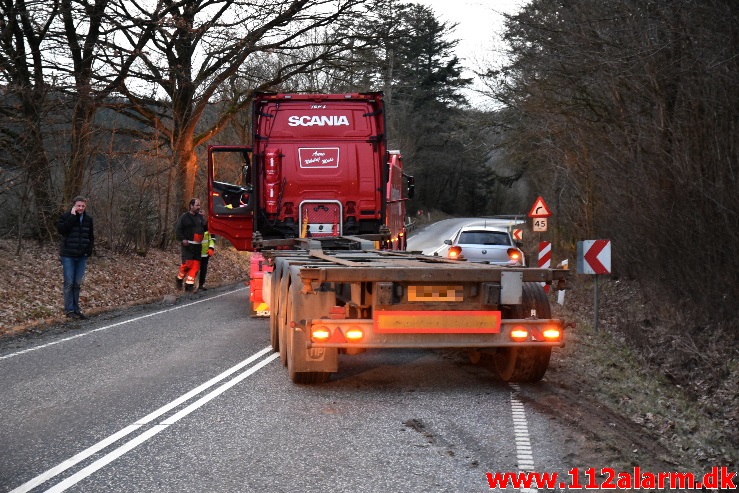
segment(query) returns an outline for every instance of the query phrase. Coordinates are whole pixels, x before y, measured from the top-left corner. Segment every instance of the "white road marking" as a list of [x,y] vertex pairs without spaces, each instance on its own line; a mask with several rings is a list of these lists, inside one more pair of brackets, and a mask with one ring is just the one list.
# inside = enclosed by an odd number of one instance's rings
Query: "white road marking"
[[96,453],[141,427],[140,425],[129,425],[129,426],[112,435],[52,468],[13,490],[9,493],[15,493],[26,492],[45,482],[90,456]]
[[167,428],[167,426],[160,425],[156,425],[140,435],[114,450],[98,460],[66,479],[46,491],[46,493],[52,493],[63,492],[80,481],[142,443]]
[[[31,490],[142,427],[171,410],[272,351],[272,347],[267,347],[236,365],[178,398],[154,411],[141,419],[68,459],[14,489],[9,493],[24,493]],[[53,487],[47,492],[61,492],[80,481],[150,438],[256,372],[278,357],[280,353],[273,353],[244,372],[199,399],[174,415],[151,428]]]
[[78,338],[83,337],[96,332],[105,330],[141,320],[187,307],[234,293],[248,288],[244,287],[231,291],[182,305],[175,307],[163,310],[117,323],[91,330],[86,332],[35,347],[0,356],[0,360],[6,359],[48,347],[65,342]]
[[[535,471],[534,460],[531,447],[525,410],[522,402],[517,399],[516,395],[519,390],[519,386],[515,384],[509,384],[513,389],[511,396],[511,409],[513,421],[516,447],[517,463],[519,471]],[[538,491],[536,487],[530,488],[520,488],[520,492],[535,493]]]

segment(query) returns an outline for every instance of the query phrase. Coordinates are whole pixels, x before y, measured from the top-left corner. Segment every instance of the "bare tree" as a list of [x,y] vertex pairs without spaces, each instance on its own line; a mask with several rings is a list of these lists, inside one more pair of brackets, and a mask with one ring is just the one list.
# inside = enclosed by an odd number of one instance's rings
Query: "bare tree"
[[[0,139],[6,152],[2,157],[10,166],[20,166],[25,172],[30,181],[34,207],[42,225],[48,226],[54,211],[51,186],[51,166],[45,151],[43,132],[44,117],[47,110],[49,86],[45,77],[45,65],[42,55],[42,46],[48,37],[50,28],[60,14],[59,1],[3,0],[0,4],[0,77],[3,93],[1,110],[4,123],[0,129]],[[41,236],[50,235],[51,231],[43,229],[37,233]]]
[[[60,0],[62,21],[55,39],[59,56],[52,60],[56,72],[61,75],[58,85],[68,96],[73,106],[71,116],[71,153],[64,175],[63,200],[67,201],[81,192],[85,172],[89,172],[92,155],[90,145],[95,129],[94,119],[97,111],[118,90],[125,79],[131,66],[140,55],[143,48],[154,36],[158,22],[170,11],[182,3],[158,0],[149,12],[140,12],[138,16],[131,16],[127,0]],[[121,50],[116,44],[122,32],[126,32],[133,24],[138,28],[138,39],[125,50]]]
[[[731,253],[739,243],[736,225],[739,220],[737,165],[739,161],[735,115],[739,113],[739,99],[731,92],[739,73],[736,3],[727,0],[648,2],[633,0],[603,1],[571,1],[565,9],[559,1],[537,0],[509,19],[506,38],[510,45],[511,63],[489,72],[492,94],[509,108],[499,114],[507,129],[505,147],[509,157],[537,184],[538,191],[557,198],[558,223],[567,224],[567,241],[598,236],[618,238],[618,248],[614,250],[614,264],[620,273],[660,286],[665,280],[670,289],[653,290],[681,303],[686,300],[709,309],[712,317],[737,311],[727,300],[739,296],[735,280],[739,275]],[[721,231],[721,241],[708,240]]]
[[[169,203],[178,208],[183,207],[188,198],[195,194],[197,171],[197,147],[221,132],[231,120],[250,104],[253,92],[272,88],[296,75],[318,70],[320,64],[341,59],[351,47],[361,48],[351,44],[351,33],[331,26],[347,26],[365,0],[285,0],[274,2],[248,2],[240,0],[193,0],[170,6],[169,13],[159,21],[154,38],[142,52],[142,57],[132,67],[128,77],[120,86],[131,104],[124,112],[136,121],[157,129],[171,148],[177,183],[172,189],[174,194]],[[215,98],[230,81],[232,90],[228,105],[220,105],[220,114],[205,125],[204,112],[218,102]],[[245,66],[256,67],[260,75],[249,84],[233,84],[233,77]],[[139,41],[139,31],[129,30],[125,34],[127,43],[132,46]],[[144,16],[144,6],[132,2],[130,17]],[[316,31],[323,31],[324,37],[315,36]]]
[[[162,0],[154,7],[150,17],[136,19],[137,25],[142,26],[138,43],[126,52],[118,52],[116,71],[106,71],[102,56],[116,56],[110,47],[115,45],[116,32],[127,27],[118,22],[120,11],[126,4],[126,0],[56,0],[52,1],[4,0],[0,3],[0,76],[5,80],[1,110],[5,120],[0,130],[12,164],[22,163],[31,184],[35,214],[47,238],[52,234],[50,225],[59,202],[65,203],[83,191],[84,180],[94,156],[90,137],[95,133],[94,118],[98,108],[120,84],[140,49],[153,35],[157,17],[166,13]],[[63,149],[55,148],[51,137],[58,132],[70,134]],[[54,170],[58,163],[63,163],[59,174]],[[56,178],[62,182],[61,186],[53,185]]]

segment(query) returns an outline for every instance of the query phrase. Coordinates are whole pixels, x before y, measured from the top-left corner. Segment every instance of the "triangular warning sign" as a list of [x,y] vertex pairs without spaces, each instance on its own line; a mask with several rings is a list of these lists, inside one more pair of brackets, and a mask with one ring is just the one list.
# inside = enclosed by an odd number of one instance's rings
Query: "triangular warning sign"
[[541,218],[550,217],[552,214],[540,195],[536,200],[534,204],[528,214],[529,217],[536,218]]
[[329,339],[325,342],[334,343],[347,343],[347,341],[343,334],[341,330],[337,327],[333,332]]

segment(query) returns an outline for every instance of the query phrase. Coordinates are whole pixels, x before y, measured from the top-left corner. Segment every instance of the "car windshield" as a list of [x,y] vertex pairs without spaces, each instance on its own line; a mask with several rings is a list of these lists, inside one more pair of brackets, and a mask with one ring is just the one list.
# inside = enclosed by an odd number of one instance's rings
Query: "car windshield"
[[460,234],[458,242],[460,244],[471,244],[494,245],[509,245],[511,244],[507,233],[494,231],[465,231]]

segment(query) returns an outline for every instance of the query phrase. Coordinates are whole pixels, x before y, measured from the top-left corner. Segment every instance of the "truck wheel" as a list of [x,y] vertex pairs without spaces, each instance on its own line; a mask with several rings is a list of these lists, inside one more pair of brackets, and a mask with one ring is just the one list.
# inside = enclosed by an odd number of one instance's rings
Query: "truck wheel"
[[293,319],[293,315],[292,311],[293,305],[292,299],[294,294],[294,287],[290,285],[288,293],[286,309],[287,317],[286,329],[288,333],[287,362],[288,372],[292,382],[298,384],[317,384],[324,383],[328,381],[331,373],[314,371],[300,372],[295,371],[295,365],[294,360],[296,351],[294,342],[295,330],[290,326]]
[[[494,358],[495,367],[500,378],[505,381],[525,383],[533,383],[542,379],[547,370],[551,354],[551,347],[510,347],[499,349]],[[546,294],[541,286],[535,282],[528,282],[523,284],[523,302],[510,312],[510,318],[525,318],[530,316],[531,310],[535,310],[538,318],[551,318],[551,308]]]

